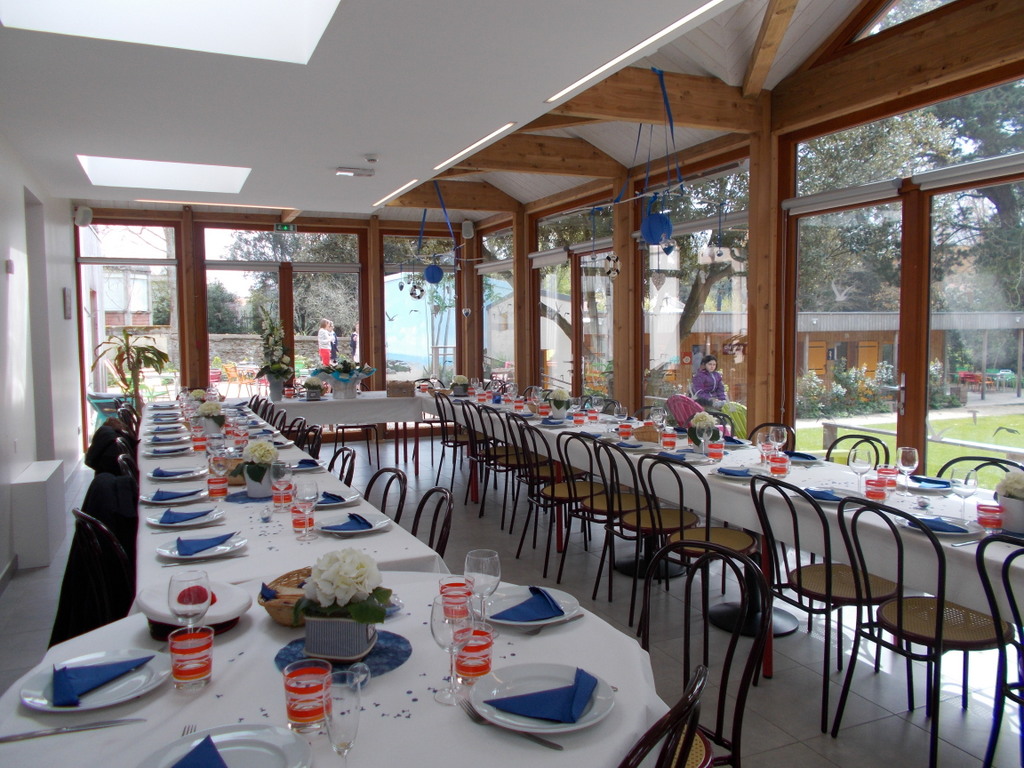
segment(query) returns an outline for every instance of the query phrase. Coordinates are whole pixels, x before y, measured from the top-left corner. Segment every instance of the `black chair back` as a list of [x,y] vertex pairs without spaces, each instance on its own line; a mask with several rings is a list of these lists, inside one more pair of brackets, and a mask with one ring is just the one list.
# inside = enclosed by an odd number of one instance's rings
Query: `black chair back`
[[446,488],[438,486],[430,489],[423,495],[415,511],[411,532],[414,536],[418,535],[421,522],[429,521],[429,530],[426,542],[432,548],[443,558],[445,554],[450,533],[453,507],[453,499],[451,491]]
[[328,465],[328,472],[335,473],[344,484],[351,486],[354,474],[356,455],[355,449],[345,446],[337,448]]
[[796,433],[792,426],[778,422],[765,422],[757,425],[749,430],[747,438],[753,441],[759,431],[763,429],[769,429],[773,427],[781,427],[785,429],[787,436],[787,440],[782,446],[782,450],[794,450],[796,442]]
[[679,701],[640,738],[619,764],[619,768],[636,768],[647,764],[646,757],[662,744],[652,768],[681,768],[690,765],[689,757],[695,741],[700,710],[700,699],[708,679],[708,668],[700,664],[696,669]]
[[[407,490],[407,477],[404,472],[396,468],[385,467],[380,469],[372,476],[365,489],[364,498],[384,513],[390,516],[395,522],[399,524],[404,508]],[[379,503],[374,503],[374,488],[379,488]]]
[[840,436],[829,445],[826,452],[825,461],[832,461],[833,454],[839,451],[845,452],[847,456],[854,450],[864,448],[871,452],[874,459],[872,463],[875,468],[880,464],[890,464],[890,452],[888,446],[880,438],[868,435],[852,433]]

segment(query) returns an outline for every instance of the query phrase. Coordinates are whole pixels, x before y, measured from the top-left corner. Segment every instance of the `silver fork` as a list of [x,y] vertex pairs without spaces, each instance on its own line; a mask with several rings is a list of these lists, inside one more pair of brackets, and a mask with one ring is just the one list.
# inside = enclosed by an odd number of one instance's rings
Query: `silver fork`
[[554,627],[564,625],[583,618],[585,614],[581,613],[578,613],[562,621],[545,624],[522,631],[521,634],[531,636],[540,634],[544,630],[550,627]]
[[182,730],[181,736],[184,737],[192,734],[196,732],[197,728],[197,724],[186,724]]
[[559,744],[541,737],[533,733],[502,727],[488,721],[477,711],[469,700],[464,698],[458,698],[458,704],[470,718],[474,722],[481,725],[492,725],[508,732],[516,734],[526,738],[548,748],[559,751],[563,750],[563,746]]

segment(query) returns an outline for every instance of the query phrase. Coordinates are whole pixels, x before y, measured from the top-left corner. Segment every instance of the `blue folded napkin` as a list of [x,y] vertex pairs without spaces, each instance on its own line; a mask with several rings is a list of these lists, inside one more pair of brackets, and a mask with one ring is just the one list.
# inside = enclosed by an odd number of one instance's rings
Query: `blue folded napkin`
[[180,446],[182,447],[166,448],[153,448],[150,452],[156,455],[167,455],[184,453],[193,450],[188,446]]
[[260,596],[265,600],[271,600],[276,599],[278,595],[277,591],[268,586],[266,583],[262,583],[260,590]]
[[174,500],[191,496],[200,493],[200,489],[196,489],[187,491],[170,491],[163,489],[159,489],[150,497],[154,501],[165,501]]
[[298,467],[319,467],[319,462],[314,459],[308,458],[299,460],[296,465]]
[[750,470],[746,468],[738,469],[721,467],[717,470],[719,474],[736,477],[750,477],[751,475]]
[[177,524],[209,515],[213,510],[213,508],[194,512],[176,512],[170,509],[165,510],[158,522],[162,524]]
[[178,442],[182,438],[178,436],[171,436],[153,435],[150,439],[150,443],[169,443]]
[[952,486],[951,482],[948,480],[920,475],[911,474],[908,478],[916,483],[921,489],[950,489]]
[[920,517],[910,523],[918,527],[925,527],[935,532],[950,533],[968,533],[969,531],[965,528],[937,517],[928,518]]
[[189,474],[195,471],[194,469],[170,470],[166,470],[158,467],[151,472],[153,477],[168,478],[176,477]]
[[601,437],[603,433],[585,431],[581,430],[579,434],[594,438],[596,439]]
[[615,443],[618,447],[626,449],[635,449],[644,447],[642,443],[637,443],[622,441]]
[[529,589],[531,596],[524,601],[492,615],[495,619],[520,622],[544,620],[564,615],[564,611],[559,604],[549,593],[542,589],[531,585]]
[[726,436],[722,439],[724,443],[730,445],[746,445],[745,441],[744,441],[732,436]]
[[257,419],[251,419],[247,422],[249,426],[260,426],[262,422]]
[[332,531],[346,531],[369,530],[374,526],[363,517],[355,513],[350,513],[348,521],[344,523],[328,526],[323,526],[321,530]]
[[180,537],[177,540],[177,554],[183,556],[191,556],[203,551],[219,546],[233,537],[236,532],[232,532],[223,535],[209,538],[197,539],[184,539]]
[[80,696],[147,663],[153,655],[130,660],[100,664],[58,668],[54,667],[52,689],[52,702],[54,706],[78,706]]
[[221,756],[210,736],[208,735],[179,760],[173,764],[170,768],[227,768],[227,765]]
[[272,441],[272,443],[275,447],[280,448],[290,447],[292,443],[288,441],[281,441]]
[[808,495],[817,500],[823,501],[838,502],[842,500],[842,497],[827,489],[806,488],[805,491]]
[[181,430],[179,425],[162,425],[154,428],[153,432],[156,433],[176,432]]
[[663,451],[664,452],[659,452],[658,457],[671,461],[679,463],[688,463],[686,455],[688,451],[675,452]]
[[596,678],[583,670],[577,667],[574,683],[564,687],[532,693],[489,700],[486,703],[508,713],[534,718],[558,722],[573,723],[577,721],[587,707],[597,683]]
[[565,424],[565,419],[560,419],[544,418],[541,422],[541,424],[551,426],[560,426]]
[[174,415],[159,415],[153,417],[151,421],[157,424],[176,423],[180,421],[179,417]]
[[790,459],[800,461],[818,461],[820,458],[812,454],[795,451],[784,451],[784,454],[788,456]]
[[319,503],[324,504],[340,503],[345,501],[345,497],[323,490]]

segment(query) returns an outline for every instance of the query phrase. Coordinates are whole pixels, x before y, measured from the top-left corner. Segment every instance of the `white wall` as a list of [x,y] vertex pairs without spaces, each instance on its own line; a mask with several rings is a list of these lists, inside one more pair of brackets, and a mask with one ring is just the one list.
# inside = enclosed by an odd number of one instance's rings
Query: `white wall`
[[[81,460],[81,418],[79,406],[80,373],[76,319],[64,321],[61,287],[71,288],[74,297],[75,274],[70,206],[67,200],[49,198],[30,175],[6,140],[0,135],[0,423],[4,424],[0,432],[0,577],[6,573],[12,560],[10,500],[10,484],[35,460],[62,459],[66,479]],[[77,318],[77,306],[73,306],[72,318]]]

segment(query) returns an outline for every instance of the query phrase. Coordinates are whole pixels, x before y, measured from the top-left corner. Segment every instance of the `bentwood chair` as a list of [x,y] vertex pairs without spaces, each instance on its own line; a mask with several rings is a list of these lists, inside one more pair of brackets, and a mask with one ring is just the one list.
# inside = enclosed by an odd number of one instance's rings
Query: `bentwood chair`
[[[941,665],[944,654],[949,651],[964,652],[962,706],[967,707],[967,652],[997,648],[1013,639],[1009,624],[995,624],[993,617],[947,600],[945,550],[936,535],[928,528],[920,526],[913,515],[900,509],[855,498],[846,498],[839,505],[838,515],[848,561],[858,573],[879,573],[886,567],[894,574],[895,593],[887,599],[881,599],[872,580],[860,578],[854,580],[857,591],[857,620],[851,659],[844,681],[831,734],[837,737],[855,671],[860,642],[866,641],[904,657],[906,663],[909,707],[915,709],[912,674],[913,662],[924,662],[926,669],[926,716],[930,718],[929,768],[937,766],[939,732]],[[912,587],[907,581],[911,572],[917,577]]]
[[496,485],[498,478],[503,479],[503,493],[500,524],[501,531],[505,529],[506,512],[511,511],[509,529],[511,534],[515,519],[515,514],[519,496],[519,479],[524,479],[529,458],[521,448],[519,439],[520,425],[527,423],[518,415],[511,412],[501,411],[491,406],[480,406],[479,411],[482,431],[488,436],[482,457],[484,472],[480,495],[480,516],[483,516],[486,506],[486,498],[492,479]]
[[322,425],[310,425],[301,430],[295,439],[296,446],[303,450],[315,459],[319,459],[320,450],[322,445],[323,431]]
[[[370,479],[364,492],[364,499],[392,518],[396,524],[400,522],[404,507],[407,491],[407,476],[401,469],[384,467],[378,470]],[[374,491],[379,487],[379,503],[374,501]]]
[[978,488],[993,488],[1010,469],[1024,471],[1024,464],[1008,459],[997,457],[973,456],[960,456],[949,460],[942,466],[937,474],[939,478],[949,477],[954,468],[965,468],[977,471]]
[[699,664],[690,679],[680,700],[643,735],[620,762],[618,768],[638,768],[642,765],[651,765],[647,758],[661,744],[660,749],[652,768],[704,768],[710,765],[710,755],[694,754],[694,744],[704,745],[696,740],[700,706],[700,699],[708,679],[708,668]]
[[452,469],[450,488],[454,486],[455,467],[457,459],[461,463],[461,459],[469,444],[469,440],[464,431],[457,421],[454,404],[448,396],[440,392],[435,391],[435,401],[441,426],[441,458],[439,462],[435,479],[435,484],[439,483],[442,469],[447,455],[451,455]]
[[558,516],[573,500],[568,484],[562,481],[561,465],[556,461],[557,452],[544,431],[520,418],[515,424],[519,431],[518,443],[520,447],[519,455],[521,462],[518,467],[526,491],[527,511],[516,555],[519,559],[533,521],[533,546],[536,547],[538,522],[542,512],[548,516],[544,563],[542,575],[547,578],[553,532]]
[[[710,691],[714,691],[711,723],[700,725],[689,758],[695,765],[726,764],[741,768],[743,722],[749,690],[755,680],[764,654],[771,622],[772,599],[766,581],[757,564],[747,556],[710,542],[677,542],[665,546],[654,555],[644,580],[640,635],[641,647],[650,651],[652,634],[659,631],[659,614],[668,605],[674,606],[672,619],[678,616],[682,623],[682,633],[679,637],[684,679],[690,680],[702,666],[709,670]],[[752,623],[736,622],[729,631],[710,630],[705,619],[709,606],[708,590],[698,580],[705,581],[711,569],[721,569],[738,586],[740,611],[755,618]],[[682,600],[654,600],[654,588],[662,568],[684,556],[690,560],[690,567],[684,575],[672,581],[670,589],[677,594],[681,584]],[[690,765],[686,760],[680,760],[677,765]],[[750,630],[752,637],[744,637],[743,632]]]
[[825,456],[825,461],[832,461],[834,454],[841,453],[847,457],[853,450],[863,448],[871,451],[874,458],[872,463],[875,468],[880,464],[890,464],[890,452],[888,446],[879,438],[868,435],[852,433],[837,437],[828,447]]
[[[329,463],[327,468],[330,473],[337,475],[345,485],[351,485],[353,479],[356,459],[356,451],[352,448],[343,446],[336,449]],[[334,471],[337,466],[337,472]]]
[[747,438],[753,440],[759,431],[763,429],[769,429],[773,427],[781,427],[785,429],[787,437],[786,441],[782,446],[782,450],[795,450],[796,442],[796,434],[794,428],[790,425],[777,422],[765,422],[757,425],[748,431]]
[[[821,732],[828,732],[831,640],[833,631],[833,611],[839,611],[836,632],[836,669],[841,671],[843,665],[842,642],[842,608],[857,604],[856,573],[852,567],[834,560],[829,520],[818,501],[803,489],[775,478],[753,477],[749,486],[764,541],[762,562],[774,597],[805,612],[808,617],[808,632],[812,630],[811,621],[814,615],[823,617],[825,630],[822,671]],[[867,574],[872,583],[870,593],[875,604],[892,597],[897,589],[894,582]],[[821,562],[808,561],[805,551],[812,551],[821,556]]]
[[417,537],[421,523],[429,522],[429,529],[426,543],[437,552],[440,557],[444,557],[450,533],[453,508],[453,498],[452,493],[449,489],[439,486],[430,489],[423,495],[416,508],[411,529],[411,534]]
[[[976,562],[992,615],[994,632],[1004,625],[1004,615],[1012,628],[1012,636],[1007,643],[999,647],[992,727],[982,768],[990,768],[993,763],[1007,700],[1016,705],[1018,710],[1017,745],[1017,765],[1024,763],[1024,729],[1019,726],[1021,716],[1024,716],[1024,621],[1021,614],[1024,609],[1024,588],[1013,571],[1024,565],[1024,539],[1007,534],[997,534],[986,537],[976,549]],[[1013,660],[1009,655],[1009,648],[1013,648]]]

